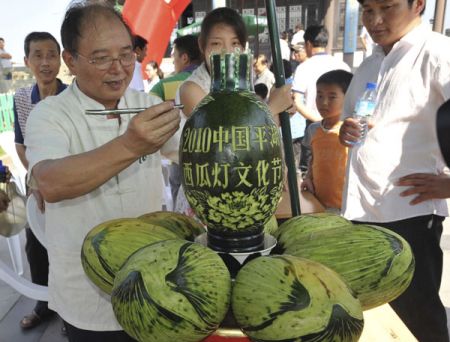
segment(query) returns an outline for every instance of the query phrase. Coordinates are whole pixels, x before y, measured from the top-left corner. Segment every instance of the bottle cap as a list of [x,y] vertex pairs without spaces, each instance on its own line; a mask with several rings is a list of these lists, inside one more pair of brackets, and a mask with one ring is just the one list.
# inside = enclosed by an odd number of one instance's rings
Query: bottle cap
[[377,85],[377,84],[372,82],[368,82],[366,85],[366,89],[373,90],[375,90]]

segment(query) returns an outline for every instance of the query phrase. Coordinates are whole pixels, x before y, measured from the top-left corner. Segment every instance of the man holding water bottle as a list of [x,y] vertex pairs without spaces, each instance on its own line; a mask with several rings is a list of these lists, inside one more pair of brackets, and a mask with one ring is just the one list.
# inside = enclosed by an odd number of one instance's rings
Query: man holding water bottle
[[[363,23],[377,45],[371,56],[365,59],[355,74],[347,93],[344,107],[345,119],[340,132],[341,143],[350,147],[346,184],[344,188],[342,214],[355,222],[367,222],[388,228],[404,237],[412,247],[416,262],[416,270],[411,284],[405,292],[390,304],[419,341],[449,341],[445,309],[439,297],[443,258],[439,244],[442,232],[442,223],[448,212],[445,200],[435,199],[412,205],[413,197],[401,195],[407,189],[398,181],[404,176],[418,172],[440,174],[445,166],[437,143],[435,126],[437,109],[445,100],[450,98],[450,40],[445,36],[432,32],[426,23],[422,23],[421,16],[425,8],[425,0],[358,0],[363,7],[362,18]],[[360,138],[360,126],[352,115],[357,101],[364,91],[368,82],[377,83],[376,104],[369,125],[369,130],[361,142],[357,143]]]

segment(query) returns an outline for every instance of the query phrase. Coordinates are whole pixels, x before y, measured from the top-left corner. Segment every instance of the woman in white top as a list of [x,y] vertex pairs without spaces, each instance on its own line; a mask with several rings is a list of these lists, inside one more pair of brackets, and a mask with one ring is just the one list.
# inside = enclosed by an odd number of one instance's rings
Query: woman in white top
[[[202,23],[199,39],[199,47],[204,56],[204,61],[182,85],[180,89],[180,99],[184,107],[183,111],[185,115],[190,116],[194,108],[209,92],[211,82],[209,73],[210,65],[209,57],[212,53],[229,52],[233,52],[237,49],[243,50],[247,43],[248,38],[245,26],[241,16],[233,9],[224,7],[213,10],[206,16]],[[276,116],[281,112],[292,106],[292,100],[290,92],[290,86],[286,85],[273,91],[270,95],[268,105],[272,113]]]
[[154,61],[151,61],[146,65],[145,72],[148,77],[148,79],[144,82],[145,88],[145,92],[150,92],[154,85],[156,85],[160,80],[164,78],[163,72],[162,71],[159,67],[158,63]]

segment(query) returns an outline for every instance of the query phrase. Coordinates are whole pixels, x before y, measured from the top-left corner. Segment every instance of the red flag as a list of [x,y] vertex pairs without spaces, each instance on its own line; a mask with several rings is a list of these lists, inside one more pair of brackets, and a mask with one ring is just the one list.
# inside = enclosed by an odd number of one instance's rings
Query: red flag
[[132,30],[134,34],[140,35],[148,41],[147,56],[142,64],[144,68],[149,61],[153,60],[160,64],[168,45],[171,34],[179,17],[191,1],[189,0],[126,0],[124,5],[122,14]]

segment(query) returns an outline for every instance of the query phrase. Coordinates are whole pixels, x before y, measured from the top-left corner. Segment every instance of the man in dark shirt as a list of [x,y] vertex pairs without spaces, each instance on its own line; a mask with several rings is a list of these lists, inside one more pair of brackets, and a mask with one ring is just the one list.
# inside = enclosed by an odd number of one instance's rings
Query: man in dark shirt
[[[37,103],[48,96],[56,95],[67,87],[57,77],[61,65],[60,56],[60,47],[57,41],[50,33],[44,32],[31,32],[25,39],[25,63],[37,80],[33,86],[18,89],[14,96],[14,112],[15,140],[17,153],[24,167],[28,169],[28,163],[25,156],[25,152],[26,148],[24,144],[25,130],[26,122],[29,114]],[[47,251],[40,243],[28,226],[26,232],[27,241],[25,248],[30,267],[32,282],[40,285],[47,286],[49,268]],[[20,326],[24,329],[29,329],[38,325],[45,319],[51,316],[54,312],[48,308],[47,302],[38,301],[32,313],[24,317],[20,322]],[[44,203],[37,191],[33,192],[37,200],[40,210],[44,211]]]

